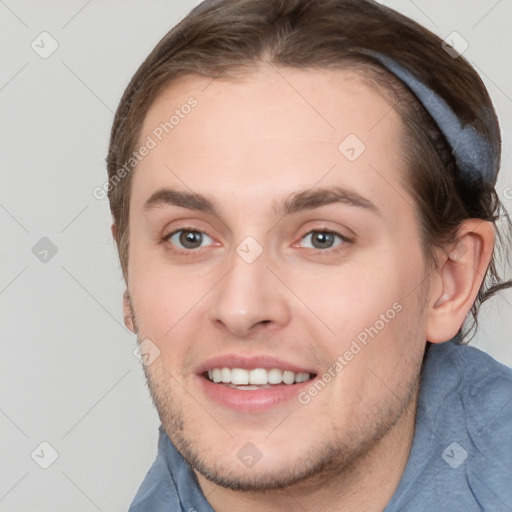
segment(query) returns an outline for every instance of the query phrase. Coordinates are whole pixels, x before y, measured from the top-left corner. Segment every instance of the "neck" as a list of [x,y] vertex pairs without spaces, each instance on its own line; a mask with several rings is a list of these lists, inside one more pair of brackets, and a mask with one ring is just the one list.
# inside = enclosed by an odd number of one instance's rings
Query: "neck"
[[354,511],[381,512],[390,500],[398,485],[406,466],[413,441],[417,402],[419,387],[417,387],[411,400],[395,424],[365,453],[358,458],[350,467],[341,472],[334,467],[327,468],[307,480],[286,488],[276,490],[259,492],[236,491],[218,486],[209,481],[196,471],[197,478],[204,494],[216,512],[227,512],[235,509],[239,512],[276,512],[284,510],[302,509],[311,512],[321,512]]

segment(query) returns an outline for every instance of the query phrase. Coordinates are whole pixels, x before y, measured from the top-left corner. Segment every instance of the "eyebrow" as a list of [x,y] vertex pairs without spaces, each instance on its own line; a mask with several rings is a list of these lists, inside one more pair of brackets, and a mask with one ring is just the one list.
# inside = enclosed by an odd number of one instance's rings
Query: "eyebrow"
[[310,189],[294,193],[289,196],[280,204],[275,205],[276,211],[282,215],[285,215],[302,211],[312,209],[331,204],[339,203],[368,210],[373,213],[381,216],[381,213],[377,206],[368,199],[356,192],[337,186],[333,186],[335,187]]
[[[286,215],[316,208],[326,205],[339,203],[364,209],[380,216],[381,212],[374,203],[356,192],[340,187],[334,187],[309,189],[293,193],[280,202],[274,202],[274,211],[279,215]],[[202,194],[166,188],[162,188],[155,192],[145,201],[143,209],[147,211],[168,205],[182,207],[187,209],[210,213],[217,216],[218,212],[212,201]]]
[[164,188],[158,190],[149,197],[145,202],[143,208],[146,211],[168,205],[181,207],[193,210],[217,214],[216,209],[211,201],[201,194],[193,193]]

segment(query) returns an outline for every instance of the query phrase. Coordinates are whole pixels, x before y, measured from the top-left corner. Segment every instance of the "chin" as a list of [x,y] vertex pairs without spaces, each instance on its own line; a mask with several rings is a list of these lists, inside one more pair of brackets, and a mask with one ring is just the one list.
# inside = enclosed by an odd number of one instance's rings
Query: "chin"
[[249,468],[243,467],[241,463],[231,464],[227,461],[214,463],[200,458],[191,453],[181,452],[195,471],[214,484],[236,491],[257,492],[287,488],[304,482],[324,472],[325,468],[330,464],[325,461],[307,461],[298,456],[293,462],[287,457],[283,457],[282,461],[276,460],[264,462],[263,460],[258,461],[255,465]]
[[351,471],[356,461],[367,453],[376,442],[375,438],[359,438],[357,443],[344,442],[339,439],[332,439],[328,442],[318,444],[319,435],[310,439],[311,446],[307,447],[304,441],[291,434],[287,438],[291,445],[287,446],[282,442],[269,443],[269,440],[257,443],[261,448],[261,452],[254,444],[239,439],[235,442],[232,438],[224,444],[219,441],[209,443],[189,431],[185,422],[181,431],[172,430],[171,440],[177,449],[195,471],[214,484],[236,491],[259,492],[296,487],[305,487],[316,482],[321,482],[331,474],[341,475],[345,471]]

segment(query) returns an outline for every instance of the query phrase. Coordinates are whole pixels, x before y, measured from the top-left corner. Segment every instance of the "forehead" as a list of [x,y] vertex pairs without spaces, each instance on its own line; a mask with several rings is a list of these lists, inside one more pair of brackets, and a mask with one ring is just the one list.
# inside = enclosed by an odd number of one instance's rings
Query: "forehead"
[[138,206],[157,189],[165,186],[183,189],[219,198],[221,203],[249,200],[249,192],[258,205],[260,199],[276,199],[270,195],[283,195],[319,184],[324,187],[341,185],[383,203],[404,201],[399,197],[407,193],[401,186],[403,171],[400,146],[402,123],[390,103],[355,73],[343,70],[300,70],[268,66],[237,78],[219,79],[191,76],[179,80],[166,88],[151,105],[144,120],[138,145],[144,145],[151,139],[153,147],[137,166],[132,185],[132,202]]

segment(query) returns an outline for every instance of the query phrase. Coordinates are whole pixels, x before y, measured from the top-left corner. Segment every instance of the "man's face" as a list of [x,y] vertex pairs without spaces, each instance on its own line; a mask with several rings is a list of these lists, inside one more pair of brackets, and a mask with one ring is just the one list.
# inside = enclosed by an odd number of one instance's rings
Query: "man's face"
[[[133,177],[130,207],[129,293],[140,340],[161,353],[144,371],[165,430],[183,455],[203,474],[214,481],[232,487],[255,489],[292,483],[330,466],[345,467],[363,456],[413,410],[425,340],[425,266],[414,203],[403,184],[404,166],[400,158],[401,123],[397,114],[381,96],[347,71],[307,71],[267,68],[239,80],[189,78],[172,85],[150,106],[140,138],[141,145],[150,137],[158,143],[139,164]],[[180,119],[167,134],[156,129],[178,109]],[[180,109],[192,97],[198,102],[193,108]]]

